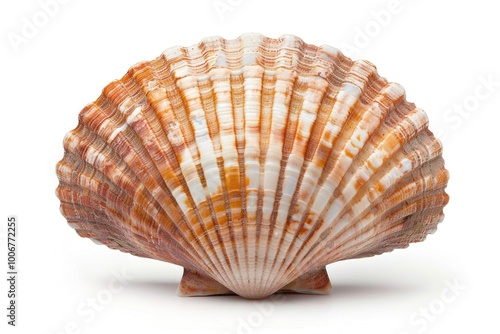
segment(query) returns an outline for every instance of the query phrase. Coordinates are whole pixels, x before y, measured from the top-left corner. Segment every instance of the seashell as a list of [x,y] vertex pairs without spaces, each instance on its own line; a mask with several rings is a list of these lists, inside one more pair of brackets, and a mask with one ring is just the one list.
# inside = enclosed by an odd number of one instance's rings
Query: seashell
[[443,220],[443,208],[449,200],[445,192],[448,176],[442,156],[442,146],[429,130],[426,113],[407,101],[402,87],[379,76],[374,65],[366,61],[353,61],[333,47],[308,45],[293,35],[274,39],[255,34],[248,34],[232,41],[216,37],[205,39],[196,46],[168,48],[159,58],[134,65],[122,79],[108,84],[99,98],[81,111],[78,126],[64,138],[65,157],[56,165],[59,182],[57,194],[61,202],[61,212],[78,234],[114,249],[183,266],[184,274],[179,287],[179,295],[237,294],[252,299],[265,297],[278,291],[321,294],[330,292],[331,287],[325,266],[336,261],[377,255],[424,239]]

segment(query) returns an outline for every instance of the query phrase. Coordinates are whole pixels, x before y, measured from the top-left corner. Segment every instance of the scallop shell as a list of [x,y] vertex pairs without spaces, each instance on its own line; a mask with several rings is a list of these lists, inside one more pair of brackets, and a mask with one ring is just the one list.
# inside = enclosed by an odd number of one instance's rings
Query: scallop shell
[[262,298],[279,291],[310,293],[327,293],[332,289],[324,266],[337,261],[380,254],[424,239],[443,220],[443,208],[449,199],[445,192],[448,176],[442,156],[442,146],[429,130],[426,114],[407,101],[402,87],[379,76],[374,65],[366,61],[353,61],[333,47],[308,45],[293,35],[274,39],[255,34],[248,34],[232,41],[216,37],[205,39],[196,46],[170,48],[155,60],[134,65],[122,79],[108,84],[99,98],[81,111],[78,126],[64,138],[65,157],[56,165],[60,183],[57,189],[63,215],[78,234],[114,249],[183,266],[184,274],[179,289],[180,295],[201,295],[235,293],[246,298]]

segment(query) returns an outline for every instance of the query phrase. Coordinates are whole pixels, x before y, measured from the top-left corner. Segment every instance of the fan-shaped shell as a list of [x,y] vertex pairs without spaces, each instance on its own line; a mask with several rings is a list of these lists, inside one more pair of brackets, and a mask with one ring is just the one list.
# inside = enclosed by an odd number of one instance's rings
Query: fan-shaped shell
[[64,138],[65,155],[56,167],[60,183],[57,189],[63,215],[80,236],[90,238],[111,248],[184,266],[185,274],[180,289],[181,294],[235,293],[248,298],[261,298],[280,290],[319,293],[330,291],[330,284],[323,267],[336,261],[380,254],[424,239],[443,218],[442,210],[448,199],[444,191],[448,177],[441,154],[442,147],[429,130],[425,112],[406,101],[403,88],[380,77],[371,62],[351,60],[332,47],[308,45],[294,35],[273,39],[249,33],[234,40],[209,38],[194,46],[170,48],[156,59],[133,66],[123,78],[106,86],[101,96],[81,111],[78,126]]

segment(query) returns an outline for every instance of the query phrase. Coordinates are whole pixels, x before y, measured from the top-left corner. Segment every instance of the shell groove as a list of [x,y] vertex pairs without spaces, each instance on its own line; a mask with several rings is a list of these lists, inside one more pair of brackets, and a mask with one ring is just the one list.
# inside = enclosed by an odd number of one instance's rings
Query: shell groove
[[[213,36],[194,46],[168,49],[159,58],[134,65],[122,79],[110,83],[99,98],[81,111],[78,126],[64,138],[65,157],[56,165],[60,183],[57,189],[63,215],[78,234],[124,252],[177,264],[186,268],[180,294],[236,293],[247,298],[261,298],[280,290],[322,293],[329,290],[329,282],[320,269],[336,261],[380,254],[424,239],[443,218],[443,208],[449,199],[445,192],[448,176],[441,154],[442,146],[429,130],[425,112],[406,101],[403,88],[379,76],[374,65],[366,61],[352,61],[332,47],[308,45],[294,35],[273,39],[255,34],[248,34],[232,41]],[[308,288],[312,276],[316,285]]]

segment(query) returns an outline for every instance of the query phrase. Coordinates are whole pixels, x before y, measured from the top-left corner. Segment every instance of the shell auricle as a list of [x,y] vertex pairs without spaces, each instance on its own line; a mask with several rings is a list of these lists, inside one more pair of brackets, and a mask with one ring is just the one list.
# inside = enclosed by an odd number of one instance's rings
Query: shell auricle
[[445,190],[448,179],[442,156],[442,146],[429,129],[426,113],[406,100],[403,88],[378,75],[375,66],[366,61],[353,61],[333,47],[308,45],[297,37],[288,35],[275,39],[256,34],[247,34],[233,40],[213,37],[189,47],[177,47],[166,50],[159,58],[134,65],[123,78],[107,85],[99,98],[81,111],[78,126],[64,138],[64,157],[57,165],[58,184],[57,195],[61,202],[61,212],[78,234],[114,249],[183,266],[184,272],[179,288],[180,295],[236,294],[251,299],[262,298],[279,291],[322,294],[330,292],[331,287],[325,266],[336,261],[377,255],[424,239],[443,220],[443,208],[449,200]]

